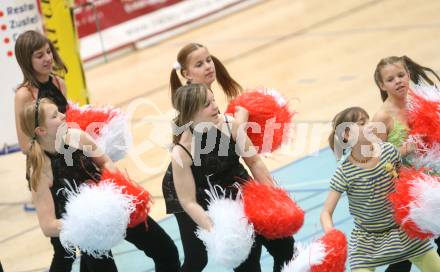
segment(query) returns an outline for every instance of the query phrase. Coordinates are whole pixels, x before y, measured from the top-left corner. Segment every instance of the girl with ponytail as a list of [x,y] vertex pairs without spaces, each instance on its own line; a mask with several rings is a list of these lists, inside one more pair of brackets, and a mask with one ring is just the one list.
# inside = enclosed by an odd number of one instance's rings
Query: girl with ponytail
[[[407,159],[416,149],[416,145],[405,142],[408,136],[409,130],[407,109],[410,86],[410,82],[417,84],[424,83],[430,85],[435,85],[435,83],[440,81],[440,78],[432,68],[422,66],[406,56],[396,57],[398,56],[392,56],[381,59],[378,63],[374,72],[374,80],[379,89],[383,103],[380,108],[373,117],[373,121],[383,123],[387,129],[378,133],[378,136],[383,140],[391,143],[398,148],[403,157],[403,163],[409,164]],[[386,272],[392,272],[396,271],[403,272],[408,272],[412,269],[409,260],[391,265],[387,268]],[[439,245],[440,240],[436,238],[435,242]],[[438,252],[440,254],[440,246]]]
[[406,109],[408,96],[408,92],[410,87],[410,81],[418,85],[422,80],[430,85],[434,85],[434,80],[428,76],[429,74],[440,81],[440,77],[431,69],[418,64],[406,56],[398,57],[392,56],[383,59],[378,63],[374,73],[375,82],[379,89],[383,103],[379,110],[373,117],[373,121],[385,123],[386,130],[377,134],[382,140],[391,142],[396,146],[404,157],[415,150],[413,145],[403,143],[408,133],[408,126]]
[[420,80],[423,80],[429,84],[434,86],[434,81],[428,76],[428,72],[433,76],[440,82],[440,77],[431,68],[422,66],[418,64],[408,57],[404,55],[400,57],[392,56],[381,59],[379,63],[378,63],[374,72],[374,79],[377,86],[379,88],[382,100],[384,102],[388,99],[389,95],[385,85],[384,84],[384,78],[383,69],[390,65],[395,65],[399,66],[405,70],[407,78],[402,76],[404,80],[411,80],[414,84],[419,84]]
[[[55,104],[47,98],[43,98],[25,106],[19,116],[20,126],[30,142],[27,154],[27,172],[30,177],[30,188],[32,192],[32,200],[34,201],[40,226],[45,236],[50,237],[51,243],[54,249],[54,255],[50,266],[49,271],[71,271],[72,265],[74,260],[65,250],[61,244],[59,236],[62,227],[60,210],[60,206],[63,202],[57,195],[54,190],[58,189],[52,168],[52,162],[49,155],[57,153],[55,145],[57,130],[65,124],[65,118],[64,114],[59,112]],[[96,260],[84,254],[81,258],[81,263],[91,268],[95,265],[99,265],[111,271],[116,271],[116,267],[111,258],[105,258],[101,260]]]
[[440,77],[431,69],[418,64],[406,56],[398,57],[392,56],[382,59],[377,65],[374,74],[375,82],[379,89],[383,103],[374,116],[373,121],[383,123],[387,127],[385,131],[378,132],[378,135],[382,140],[390,142],[398,148],[403,157],[405,163],[405,157],[415,151],[415,145],[404,142],[408,135],[409,129],[407,117],[407,111],[408,93],[410,89],[410,81],[417,85],[423,81],[430,85],[434,85],[434,80],[428,76],[428,72],[440,82]]
[[[60,240],[60,233],[63,228],[63,223],[61,219],[66,211],[66,196],[63,192],[79,187],[82,183],[98,183],[104,169],[113,172],[117,170],[110,158],[99,148],[91,136],[79,129],[66,128],[65,116],[51,100],[43,98],[25,106],[19,117],[21,127],[30,142],[28,154],[27,168],[30,178],[30,185],[40,226],[45,236],[49,237],[54,249],[54,253],[49,272],[66,272],[71,271],[74,258],[63,246]],[[154,260],[156,271],[171,272],[177,271],[180,265],[177,249],[171,238],[164,231],[151,217],[147,216],[145,220],[134,226],[127,228],[125,238]],[[101,271],[112,272],[117,271],[113,258],[104,257],[99,260],[82,252],[81,257],[81,271]],[[96,217],[99,221],[99,213]]]
[[186,80],[186,83],[197,83],[204,84],[211,88],[212,83],[217,80],[226,96],[230,100],[240,94],[242,90],[242,88],[230,75],[225,67],[219,59],[209,53],[208,49],[202,45],[197,43],[190,43],[183,47],[178,53],[176,62],[171,72],[170,79],[171,98],[173,102],[174,96],[178,88],[182,86],[178,73]]

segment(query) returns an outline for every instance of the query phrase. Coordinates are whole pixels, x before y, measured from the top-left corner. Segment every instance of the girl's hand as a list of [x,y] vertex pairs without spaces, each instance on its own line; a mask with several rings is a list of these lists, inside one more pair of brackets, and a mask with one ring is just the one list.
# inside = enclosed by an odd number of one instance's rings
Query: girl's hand
[[404,143],[402,146],[402,150],[405,155],[415,152],[417,149],[417,147],[415,143]]
[[239,106],[236,106],[235,109],[234,118],[238,120],[243,121],[248,120],[249,114],[248,110],[243,107]]

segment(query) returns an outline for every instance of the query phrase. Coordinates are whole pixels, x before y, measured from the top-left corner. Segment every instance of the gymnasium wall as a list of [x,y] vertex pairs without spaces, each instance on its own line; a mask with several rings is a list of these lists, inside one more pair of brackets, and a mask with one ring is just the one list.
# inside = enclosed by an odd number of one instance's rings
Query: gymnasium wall
[[14,107],[14,91],[23,78],[13,53],[15,41],[20,33],[30,30],[44,31],[48,37],[54,44],[69,70],[65,77],[68,99],[81,104],[88,103],[88,93],[84,76],[83,64],[89,61],[101,62],[107,54],[115,54],[126,49],[139,49],[149,46],[174,35],[178,34],[254,4],[262,0],[6,0],[0,0],[0,61],[1,73],[0,108],[2,131],[0,135],[0,154],[16,151],[17,141],[15,128]]

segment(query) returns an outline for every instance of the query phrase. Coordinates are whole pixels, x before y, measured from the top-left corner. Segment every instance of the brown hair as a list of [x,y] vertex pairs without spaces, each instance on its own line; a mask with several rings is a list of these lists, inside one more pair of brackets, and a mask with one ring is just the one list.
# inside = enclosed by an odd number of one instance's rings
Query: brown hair
[[15,47],[15,53],[16,59],[20,67],[23,74],[23,81],[19,87],[29,85],[37,88],[39,87],[39,83],[35,75],[35,72],[32,65],[32,56],[34,52],[40,49],[45,45],[48,44],[53,55],[54,63],[53,70],[62,76],[64,74],[68,72],[67,68],[60,57],[53,44],[47,37],[40,33],[36,31],[31,30],[20,34],[16,42]]
[[338,126],[344,123],[355,123],[364,118],[369,119],[369,115],[363,108],[357,107],[350,107],[340,112],[333,118],[332,123],[332,130],[328,138],[329,145],[335,154],[338,160],[343,153],[343,149],[344,145],[347,141],[342,134],[344,132],[338,131]]
[[[186,125],[189,125],[192,120],[194,116],[201,108],[205,106],[207,99],[207,92],[211,90],[205,85],[203,84],[189,84],[181,87],[177,90],[174,97],[173,106],[178,112],[178,115],[173,121],[176,128],[180,128]],[[180,141],[182,131],[173,131],[173,143],[176,144]]]
[[[44,161],[43,150],[38,140],[39,140],[35,133],[36,126],[35,122],[37,117],[39,126],[44,125],[46,120],[45,119],[45,109],[44,104],[50,103],[54,104],[49,98],[44,98],[28,104],[25,106],[19,117],[20,125],[27,137],[28,136],[31,141],[31,145],[29,151],[26,164],[26,170],[27,174],[30,174],[32,168],[32,172],[30,178],[31,189],[35,191],[37,190],[39,177],[40,177]],[[38,110],[38,114],[36,118],[36,113],[37,103],[39,103]]]
[[[219,59],[212,55],[211,56],[215,67],[216,73],[216,78],[223,90],[229,100],[234,98],[241,93],[242,87],[231,77],[229,73],[225,67]],[[200,48],[207,48],[201,44],[195,43],[190,43],[183,47],[178,53],[177,57],[177,61],[181,67],[180,72],[183,77],[183,72],[186,68],[189,55],[194,51]],[[178,88],[182,86],[182,84],[177,73],[177,71],[174,67],[171,72],[170,79],[171,98],[173,102],[173,100]]]
[[392,56],[381,59],[377,65],[374,74],[374,80],[380,91],[382,101],[385,101],[388,97],[388,93],[380,88],[380,83],[383,83],[383,79],[381,73],[382,68],[389,64],[401,63],[406,70],[409,74],[411,79],[415,84],[419,83],[420,79],[422,79],[432,86],[434,83],[428,76],[426,72],[430,72],[432,74],[440,81],[440,77],[431,68],[422,66],[418,64],[408,57],[404,55],[403,57]]

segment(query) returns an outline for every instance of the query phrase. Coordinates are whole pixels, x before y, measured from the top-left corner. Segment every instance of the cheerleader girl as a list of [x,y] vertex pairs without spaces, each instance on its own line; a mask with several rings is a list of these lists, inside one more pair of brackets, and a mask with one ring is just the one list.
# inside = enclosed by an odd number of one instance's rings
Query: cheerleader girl
[[[435,83],[429,75],[433,76],[438,80],[440,80],[439,76],[430,68],[419,65],[407,56],[398,57],[396,56],[391,56],[381,59],[378,63],[374,72],[374,80],[379,89],[383,103],[380,108],[373,117],[373,122],[380,122],[384,124],[387,130],[377,135],[383,140],[391,143],[399,150],[403,157],[403,163],[409,164],[407,158],[411,153],[415,151],[415,146],[404,142],[408,138],[407,107],[408,91],[410,87],[410,81],[417,84],[422,80],[431,85]],[[411,269],[411,262],[405,261],[391,265],[387,268],[386,272],[409,272]],[[440,240],[436,238],[435,243],[439,246]],[[438,253],[440,253],[440,247],[438,247]]]
[[[220,114],[212,92],[206,85],[198,84],[190,84],[180,87],[175,93],[173,105],[179,113],[175,120],[175,125],[184,129],[182,133],[173,135],[172,164],[172,172],[174,179],[174,189],[182,211],[174,213],[178,223],[185,255],[182,271],[202,271],[208,262],[205,246],[196,236],[195,232],[198,226],[209,231],[213,224],[206,213],[208,196],[205,191],[210,188],[209,184],[218,186],[235,196],[237,189],[232,185],[236,182],[242,183],[251,178],[239,161],[240,157],[243,158],[256,180],[267,184],[274,185],[274,181],[260,157],[256,153],[248,137],[243,133],[245,145],[237,139],[239,123],[232,117]],[[281,239],[269,240],[257,234],[255,243],[247,260],[234,270],[237,271],[260,271],[259,261],[261,252],[261,245],[265,246],[274,258],[274,271],[280,271],[283,264],[292,258],[294,241],[292,237]],[[210,124],[206,130],[199,130],[197,125]],[[240,150],[250,151],[251,155],[244,155]]]
[[217,80],[228,99],[229,100],[234,98],[242,92],[242,87],[232,78],[227,70],[220,60],[209,52],[205,46],[197,43],[190,43],[182,48],[178,53],[176,62],[171,72],[170,79],[171,97],[173,98],[178,88],[182,86],[182,84],[178,75],[178,71],[186,79],[187,83],[198,83],[207,85],[210,89],[215,80]]
[[[59,236],[62,225],[61,216],[65,212],[66,196],[62,193],[71,188],[75,188],[86,182],[98,182],[102,170],[107,169],[111,171],[117,170],[111,160],[102,152],[98,148],[92,137],[80,130],[66,128],[65,116],[51,100],[44,98],[35,101],[25,107],[19,118],[20,126],[30,142],[28,150],[30,181],[32,196],[35,205],[40,226],[45,236],[49,237],[55,251],[49,271],[70,271],[74,259],[61,245]],[[145,222],[126,230],[126,240],[132,243],[155,261],[156,271],[178,271],[180,264],[177,249],[172,240],[152,218],[148,217]],[[95,259],[83,253],[81,259],[81,268],[90,271],[117,271],[116,266],[112,258]],[[86,148],[92,147],[94,157],[87,156]],[[71,157],[65,158],[65,150],[73,150]],[[79,140],[75,141],[74,135],[79,136]]]
[[428,75],[429,71],[436,79],[440,81],[440,77],[430,68],[419,65],[406,56],[398,57],[393,56],[382,59],[377,65],[374,74],[375,82],[379,89],[383,103],[380,108],[373,117],[373,121],[385,123],[386,131],[377,135],[383,140],[390,142],[398,148],[403,157],[415,150],[413,146],[403,143],[408,133],[408,127],[406,115],[406,110],[408,95],[408,91],[410,87],[410,80],[417,85],[422,79],[433,86],[434,82]]

